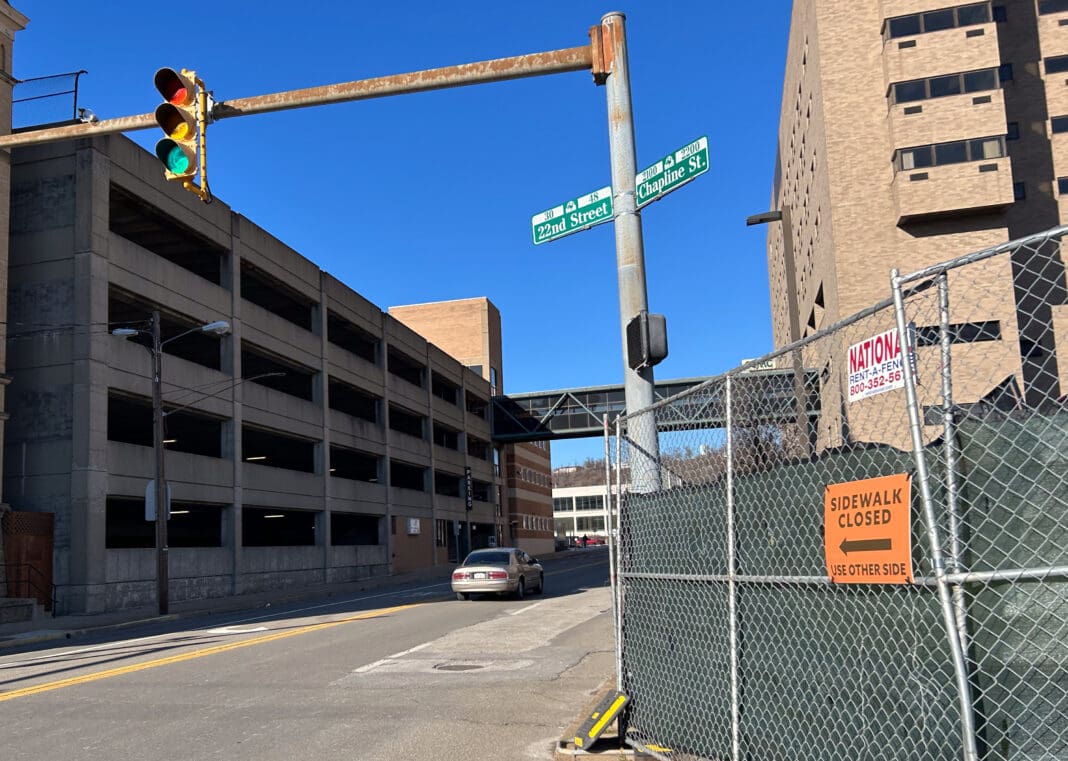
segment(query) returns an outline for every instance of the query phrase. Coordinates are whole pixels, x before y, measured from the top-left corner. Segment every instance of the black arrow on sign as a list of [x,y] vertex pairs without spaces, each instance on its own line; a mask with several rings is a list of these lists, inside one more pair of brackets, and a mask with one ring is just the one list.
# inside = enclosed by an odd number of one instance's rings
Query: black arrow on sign
[[877,539],[857,540],[851,541],[844,539],[840,545],[840,549],[845,555],[852,551],[884,551],[892,549],[892,542],[890,538]]

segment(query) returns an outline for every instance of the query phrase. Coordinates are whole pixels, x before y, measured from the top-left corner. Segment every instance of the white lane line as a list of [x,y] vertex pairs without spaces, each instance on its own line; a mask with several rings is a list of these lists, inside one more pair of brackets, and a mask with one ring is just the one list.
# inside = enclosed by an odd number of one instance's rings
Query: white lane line
[[227,626],[208,630],[206,633],[211,634],[234,635],[249,634],[268,630],[268,627],[264,626],[242,629]]
[[538,607],[543,603],[537,602],[526,607],[510,611],[507,611],[508,615],[515,616],[533,609]]
[[364,673],[375,669],[390,662],[401,658],[405,656],[423,649],[429,646],[431,642],[427,642],[389,656],[374,662],[360,667],[354,670],[354,673]]

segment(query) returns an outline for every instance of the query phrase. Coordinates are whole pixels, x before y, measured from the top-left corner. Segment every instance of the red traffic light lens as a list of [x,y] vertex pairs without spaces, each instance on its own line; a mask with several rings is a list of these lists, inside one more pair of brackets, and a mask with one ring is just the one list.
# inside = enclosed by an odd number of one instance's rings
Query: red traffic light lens
[[187,78],[173,69],[169,68],[161,68],[155,73],[154,82],[157,90],[167,102],[176,105],[189,105],[195,100],[195,88],[192,82]]

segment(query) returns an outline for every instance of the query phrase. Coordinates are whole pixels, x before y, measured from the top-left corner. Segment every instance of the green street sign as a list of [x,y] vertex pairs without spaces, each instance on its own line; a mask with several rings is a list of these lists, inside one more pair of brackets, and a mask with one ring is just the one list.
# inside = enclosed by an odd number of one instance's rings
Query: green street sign
[[640,208],[661,198],[668,193],[689,182],[699,175],[708,171],[709,166],[708,142],[707,137],[702,137],[692,143],[670,154],[638,174],[635,181],[636,207]]
[[578,198],[570,200],[555,207],[532,217],[532,228],[533,244],[538,245],[612,220],[613,214],[611,186],[608,186]]

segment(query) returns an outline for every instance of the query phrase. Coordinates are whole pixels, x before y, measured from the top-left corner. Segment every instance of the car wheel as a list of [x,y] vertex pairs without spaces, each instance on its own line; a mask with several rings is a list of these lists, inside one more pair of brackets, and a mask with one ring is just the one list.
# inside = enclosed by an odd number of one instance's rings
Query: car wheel
[[461,592],[457,592],[456,594],[456,598],[461,601],[465,601],[469,598],[469,594]]
[[515,594],[516,599],[521,600],[525,598],[525,582],[522,576],[519,580],[517,588]]
[[545,588],[544,573],[542,573],[539,578],[538,594],[544,594]]

